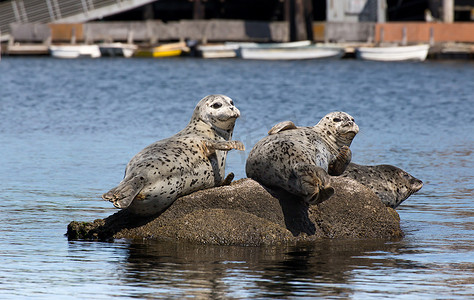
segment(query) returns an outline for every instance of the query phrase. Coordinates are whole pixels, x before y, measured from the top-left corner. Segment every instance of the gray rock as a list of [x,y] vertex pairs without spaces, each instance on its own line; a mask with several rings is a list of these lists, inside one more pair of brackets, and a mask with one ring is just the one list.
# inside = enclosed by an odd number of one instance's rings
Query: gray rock
[[70,222],[67,234],[69,239],[107,240],[120,238],[133,239],[178,240],[202,244],[235,245],[264,245],[318,240],[324,238],[358,238],[365,239],[382,238],[387,239],[402,237],[398,215],[393,209],[385,207],[377,196],[368,188],[349,178],[335,177],[332,183],[336,193],[330,199],[317,205],[308,206],[300,199],[283,191],[270,190],[251,179],[242,179],[232,183],[231,185],[202,190],[177,199],[173,205],[158,216],[144,218],[135,216],[126,210],[120,211],[104,219],[100,219],[93,222]]

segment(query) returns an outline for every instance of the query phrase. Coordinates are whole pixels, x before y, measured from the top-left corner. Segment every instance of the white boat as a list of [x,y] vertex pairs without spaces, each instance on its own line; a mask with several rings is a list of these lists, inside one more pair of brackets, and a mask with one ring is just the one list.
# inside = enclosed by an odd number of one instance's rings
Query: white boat
[[8,55],[46,55],[49,53],[48,50],[48,45],[44,44],[26,44],[14,43],[10,44],[9,42],[6,49],[6,53],[8,53]]
[[197,49],[202,58],[233,58],[237,56],[237,50],[240,49],[238,45],[216,44],[206,44],[204,45],[199,45],[198,44]]
[[394,46],[366,47],[360,47],[356,48],[356,57],[360,59],[366,60],[381,61],[408,61],[406,60],[424,61],[427,57],[430,45],[425,44],[420,45],[404,46]]
[[275,43],[266,43],[244,42],[227,42],[223,44],[211,44],[199,45],[197,49],[200,55],[204,58],[232,58],[236,57],[241,56],[241,49],[259,49],[290,48],[303,47],[311,45],[311,41],[306,40],[304,41],[291,42]]
[[240,51],[241,57],[245,59],[266,60],[305,60],[310,59],[333,58],[337,58],[342,57],[345,52],[343,48],[339,47],[330,47],[315,45],[311,45],[307,46],[298,47],[278,48],[242,48]]
[[227,46],[236,47],[240,49],[257,48],[265,48],[263,49],[272,48],[287,48],[302,47],[311,45],[311,41],[307,40],[303,40],[305,41],[286,42],[278,43],[264,43],[242,42],[226,42],[225,45]]
[[137,45],[117,42],[118,43],[102,43],[98,45],[102,56],[122,56],[128,58],[132,56],[138,48]]
[[58,58],[68,58],[89,57],[96,58],[102,56],[98,45],[71,45],[53,45],[48,48],[52,56]]

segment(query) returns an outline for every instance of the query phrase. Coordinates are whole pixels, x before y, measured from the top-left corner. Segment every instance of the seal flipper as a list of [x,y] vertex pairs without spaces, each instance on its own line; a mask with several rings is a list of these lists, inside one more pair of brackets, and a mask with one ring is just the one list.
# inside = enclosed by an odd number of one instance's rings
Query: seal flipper
[[235,176],[233,172],[230,172],[220,184],[219,186],[225,186],[230,185]]
[[231,140],[233,141],[203,141],[205,156],[209,156],[215,153],[215,150],[229,151],[233,149],[244,151],[245,147],[243,143],[239,141]]
[[297,126],[291,121],[284,121],[275,125],[268,131],[268,135],[272,135],[286,130],[297,129]]
[[135,176],[128,180],[124,180],[116,187],[112,189],[108,192],[102,195],[102,197],[104,200],[112,202],[115,207],[120,209],[127,208],[137,196],[143,188],[145,184],[144,178],[139,176]]
[[303,197],[304,201],[309,204],[318,204],[330,198],[334,193],[334,188],[331,187],[329,183],[329,176],[325,170],[320,167],[308,164],[299,163],[294,166],[293,174],[289,180],[289,184],[290,192]]
[[338,154],[335,158],[328,166],[328,171],[329,175],[336,176],[338,176],[342,174],[351,161],[352,155],[350,148],[347,146],[342,146],[339,150]]

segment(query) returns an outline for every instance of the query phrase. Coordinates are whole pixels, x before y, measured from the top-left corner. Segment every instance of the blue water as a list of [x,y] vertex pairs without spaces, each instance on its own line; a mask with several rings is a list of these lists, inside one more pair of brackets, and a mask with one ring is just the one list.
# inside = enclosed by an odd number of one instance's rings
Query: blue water
[[[4,57],[0,63],[0,282],[0,298],[146,298],[195,297],[199,299],[298,298],[367,299],[384,297],[404,299],[473,299],[474,290],[474,63],[467,61],[429,61],[422,63],[380,63],[351,60],[330,60],[295,62],[267,62],[236,60],[166,59],[96,59],[58,60],[50,58],[18,58]],[[353,161],[362,164],[390,164],[398,166],[425,182],[424,187],[399,207],[402,228],[406,236],[399,241],[367,240],[325,240],[318,243],[295,246],[249,247],[223,247],[119,240],[113,243],[67,241],[64,235],[68,223],[74,220],[91,221],[117,212],[110,203],[100,200],[100,196],[118,183],[130,158],[148,144],[176,133],[186,125],[197,102],[212,92],[231,96],[242,113],[234,132],[234,139],[243,141],[247,152],[230,151],[226,171],[234,172],[237,178],[245,178],[245,159],[252,146],[277,122],[289,119],[302,126],[314,125],[328,112],[342,110],[352,114],[361,130],[352,143]]]

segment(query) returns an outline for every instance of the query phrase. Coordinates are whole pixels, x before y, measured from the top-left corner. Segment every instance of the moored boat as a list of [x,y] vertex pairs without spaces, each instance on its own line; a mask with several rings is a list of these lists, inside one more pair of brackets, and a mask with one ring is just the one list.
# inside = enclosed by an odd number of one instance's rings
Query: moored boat
[[168,57],[180,56],[184,52],[189,52],[189,48],[184,42],[175,43],[165,44],[159,46],[153,47],[146,47],[140,48],[135,52],[135,56],[140,57],[151,57],[155,58]]
[[52,56],[58,58],[68,58],[89,57],[96,58],[101,56],[100,48],[96,45],[84,45],[68,44],[66,45],[53,45],[49,46],[49,50]]
[[121,43],[103,43],[98,45],[102,56],[122,56],[127,58],[132,56],[137,49],[138,48],[137,46],[133,44]]
[[424,61],[427,57],[430,45],[426,44],[420,44],[422,45],[398,46],[389,46],[367,47],[360,47],[356,48],[356,57],[360,59],[366,60],[381,61],[406,61],[410,60],[419,61]]
[[206,44],[204,45],[198,45],[196,49],[201,57],[206,58],[233,58],[237,56],[237,51],[240,47],[238,45],[216,44]]
[[287,42],[275,43],[265,43],[243,42],[226,42],[225,45],[228,46],[240,48],[240,49],[257,48],[261,49],[262,48],[266,49],[269,48],[289,48],[302,47],[309,46],[311,45],[311,41],[307,40],[302,40],[304,41]]
[[49,54],[48,45],[46,44],[31,44],[9,43],[6,48],[6,53],[9,55],[47,55]]
[[333,58],[338,58],[342,57],[344,53],[344,49],[339,47],[329,47],[317,45],[310,45],[308,46],[295,47],[279,48],[244,48],[240,49],[240,53],[242,58],[246,59],[267,60],[305,60],[310,59]]

